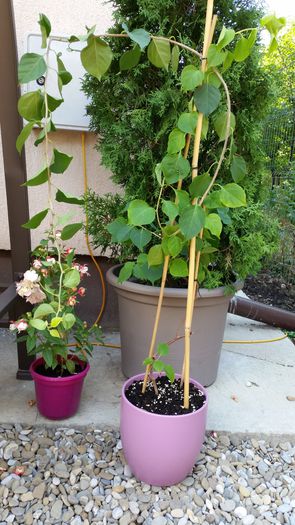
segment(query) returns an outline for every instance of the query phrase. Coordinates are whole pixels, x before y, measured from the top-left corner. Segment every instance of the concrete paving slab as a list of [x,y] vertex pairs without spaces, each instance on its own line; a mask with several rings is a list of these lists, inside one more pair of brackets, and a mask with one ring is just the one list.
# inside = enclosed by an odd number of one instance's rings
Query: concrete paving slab
[[[216,383],[208,388],[209,401],[208,430],[242,433],[295,436],[295,401],[288,401],[286,396],[295,396],[295,347],[288,338],[280,341],[261,344],[223,344],[219,373]],[[92,425],[98,428],[108,427],[119,428],[119,404],[121,387],[124,379],[120,369],[120,349],[98,347],[93,358],[89,375],[85,381],[82,400],[79,411],[72,419],[56,422],[51,422],[41,417],[37,412],[36,407],[30,407],[28,401],[34,398],[34,388],[32,382],[15,380],[15,376],[17,364],[16,349],[12,334],[7,330],[1,330],[0,345],[1,366],[0,371],[0,423],[16,422],[28,424],[40,424],[77,427],[76,426]],[[257,340],[277,338],[283,335],[280,330],[233,315],[228,315],[224,340]],[[107,334],[106,343],[119,344],[119,334]]]

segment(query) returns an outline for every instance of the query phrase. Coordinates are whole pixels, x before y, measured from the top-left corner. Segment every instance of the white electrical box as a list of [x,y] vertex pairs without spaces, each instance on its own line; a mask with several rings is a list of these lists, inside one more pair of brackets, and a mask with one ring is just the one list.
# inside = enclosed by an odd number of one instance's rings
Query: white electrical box
[[[73,78],[70,83],[64,86],[62,93],[64,101],[54,112],[53,119],[54,124],[58,129],[85,130],[89,130],[89,118],[86,114],[86,107],[88,100],[81,88],[81,82],[85,72],[80,60],[80,50],[87,44],[79,42],[71,44],[72,52],[68,48],[68,43],[58,40],[58,37],[51,37],[51,41],[49,57],[49,64],[50,68],[48,72],[48,93],[55,98],[60,99],[61,97],[58,88],[56,71],[57,67],[56,54],[61,53],[61,58],[66,68],[71,74]],[[31,34],[28,37],[28,53],[38,53],[44,55],[45,50],[41,48],[42,39],[41,35]],[[27,86],[27,91],[34,91],[42,86],[42,78],[31,82]]]

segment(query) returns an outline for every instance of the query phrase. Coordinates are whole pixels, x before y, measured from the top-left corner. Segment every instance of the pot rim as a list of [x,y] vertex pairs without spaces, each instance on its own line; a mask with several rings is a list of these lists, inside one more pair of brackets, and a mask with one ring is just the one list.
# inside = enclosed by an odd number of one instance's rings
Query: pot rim
[[[204,404],[197,411],[191,412],[187,414],[171,415],[165,415],[152,413],[145,410],[137,407],[130,402],[125,395],[125,391],[128,387],[131,384],[137,380],[142,380],[146,374],[142,373],[132,376],[125,381],[122,387],[121,393],[122,399],[126,404],[137,412],[143,413],[147,415],[147,417],[163,418],[167,418],[170,420],[176,419],[193,417],[197,414],[199,414],[203,411],[207,410],[208,404],[208,395],[207,391],[204,386],[199,383],[194,379],[190,378],[190,383],[192,383],[204,393],[206,397]],[[175,374],[176,379],[182,376],[179,374]],[[154,375],[157,377],[162,374],[159,373]]]
[[[107,271],[106,276],[108,283],[110,284],[119,290],[123,291],[132,292],[149,296],[158,296],[160,292],[160,287],[148,285],[130,281],[125,281],[122,283],[118,283],[117,277],[115,274],[116,269],[122,266],[121,263],[113,266]],[[217,297],[225,297],[225,286],[214,288],[215,289],[198,288],[198,297],[202,298]],[[187,296],[187,288],[164,288],[164,296],[173,298],[174,297],[182,298]],[[237,280],[233,285],[237,291],[242,289],[244,282],[241,280]],[[231,294],[232,297],[235,294]]]
[[[35,369],[38,365],[45,362],[44,357],[37,357],[31,364],[29,370],[32,377],[34,379],[48,383],[63,383],[74,382],[85,377],[89,371],[90,367],[89,363],[87,361],[85,367],[82,371],[70,376],[66,377],[48,377],[38,373]],[[75,360],[79,362],[84,363],[84,361],[79,360],[76,356]]]

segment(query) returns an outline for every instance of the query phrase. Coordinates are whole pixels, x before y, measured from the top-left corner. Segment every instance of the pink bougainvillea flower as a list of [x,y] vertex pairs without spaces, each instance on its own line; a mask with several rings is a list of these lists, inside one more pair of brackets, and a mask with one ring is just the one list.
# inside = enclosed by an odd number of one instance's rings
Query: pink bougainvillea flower
[[67,248],[66,250],[65,248],[64,255],[68,255],[72,253],[74,253],[75,249],[74,251],[74,248]]
[[80,287],[77,292],[80,296],[84,296],[86,292],[86,289],[84,287]]
[[37,272],[34,270],[27,270],[24,274],[24,280],[28,281],[33,282],[33,283],[38,281],[39,280],[39,276]]
[[45,294],[40,288],[37,284],[32,290],[31,294],[26,298],[26,301],[32,304],[36,304],[40,303],[46,299],[46,295]]
[[76,296],[73,296],[69,298],[67,302],[67,305],[72,306],[74,306],[75,305],[77,301],[76,300]]
[[89,275],[88,270],[89,269],[87,265],[80,265],[80,274],[81,276],[86,275],[88,276]]
[[36,269],[41,269],[42,267],[42,263],[40,259],[35,259],[33,262],[33,267]]
[[19,333],[23,331],[27,330],[28,326],[28,322],[24,319],[20,319],[20,320],[12,322],[9,327],[10,330],[13,331],[17,329]]
[[52,264],[52,265],[56,263],[56,259],[55,258],[51,256],[47,256],[46,259],[47,263]]

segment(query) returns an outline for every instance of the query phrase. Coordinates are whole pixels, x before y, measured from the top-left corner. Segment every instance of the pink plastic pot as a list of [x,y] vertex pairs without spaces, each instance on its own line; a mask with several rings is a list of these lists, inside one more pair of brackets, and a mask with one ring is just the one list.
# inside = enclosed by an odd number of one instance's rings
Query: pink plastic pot
[[134,381],[143,379],[144,375],[140,374],[127,380],[123,386],[121,400],[121,436],[124,454],[127,462],[132,472],[137,479],[151,485],[162,486],[169,486],[181,482],[191,471],[203,444],[205,434],[208,400],[204,387],[194,380],[189,380],[206,395],[206,402],[199,410],[186,415],[172,416],[153,414],[136,407],[128,401],[125,395],[125,391]]
[[80,362],[86,365],[83,371],[71,376],[63,378],[61,377],[55,378],[47,377],[36,372],[36,368],[45,362],[42,357],[34,360],[30,367],[30,372],[35,384],[37,407],[40,413],[44,416],[49,419],[57,420],[69,418],[77,412],[79,406],[84,379],[90,368],[89,363]]

